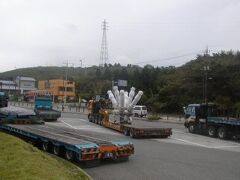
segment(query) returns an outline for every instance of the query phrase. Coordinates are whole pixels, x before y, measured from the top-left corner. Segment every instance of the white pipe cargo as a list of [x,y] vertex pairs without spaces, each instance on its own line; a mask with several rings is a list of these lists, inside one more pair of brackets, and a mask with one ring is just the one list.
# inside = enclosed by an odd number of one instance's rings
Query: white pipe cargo
[[143,96],[143,91],[139,91],[137,95],[136,95],[134,99],[130,105],[132,107],[134,107],[138,102],[141,98],[142,94]]
[[113,88],[114,92],[113,92],[118,105],[119,107],[119,91],[117,86],[114,86]]
[[119,106],[120,108],[124,108],[124,104],[125,96],[124,90],[120,90],[120,101]]
[[132,102],[133,98],[135,94],[135,88],[133,86],[130,91],[129,96],[128,107]]
[[126,90],[124,93],[124,108],[126,108],[130,105],[128,103],[129,101],[128,92]]
[[116,99],[115,99],[113,94],[111,90],[110,90],[107,92],[110,100],[111,100],[113,107],[113,108],[117,108],[117,103]]

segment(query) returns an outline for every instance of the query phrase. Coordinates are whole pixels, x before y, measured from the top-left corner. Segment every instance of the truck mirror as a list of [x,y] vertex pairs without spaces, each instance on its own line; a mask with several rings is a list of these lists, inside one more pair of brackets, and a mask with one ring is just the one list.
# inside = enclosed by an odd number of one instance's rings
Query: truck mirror
[[186,107],[183,107],[184,114],[186,114]]

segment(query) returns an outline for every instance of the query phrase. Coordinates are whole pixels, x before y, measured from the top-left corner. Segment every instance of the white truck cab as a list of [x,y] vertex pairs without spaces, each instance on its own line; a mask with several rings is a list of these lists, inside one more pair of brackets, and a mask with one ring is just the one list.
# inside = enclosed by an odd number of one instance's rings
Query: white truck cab
[[144,105],[136,105],[135,107],[134,105],[133,111],[133,115],[137,117],[141,117],[145,116],[146,118],[147,112],[147,107]]

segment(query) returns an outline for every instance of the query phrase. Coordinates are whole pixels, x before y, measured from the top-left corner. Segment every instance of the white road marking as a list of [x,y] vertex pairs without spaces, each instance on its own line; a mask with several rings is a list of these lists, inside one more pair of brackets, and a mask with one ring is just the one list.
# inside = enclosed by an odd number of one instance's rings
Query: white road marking
[[[169,140],[163,139],[155,139],[156,141],[161,142],[166,142],[173,143],[182,142],[182,144],[189,145],[198,146],[210,149],[221,149],[228,150],[226,149],[239,152],[240,150],[240,145],[236,143],[230,142],[224,142],[222,143],[227,143],[230,145],[220,145],[214,146],[210,144],[208,145],[200,143],[193,142],[188,140],[177,138],[170,137],[170,138],[167,139]],[[207,140],[203,140],[203,143],[215,143]],[[171,140],[175,140],[175,142],[173,141],[168,141]]]
[[240,147],[240,145],[236,145],[234,146],[216,146],[211,148],[215,148],[218,149],[225,148],[233,148],[237,147],[235,148]]
[[59,121],[70,127],[74,129],[77,129],[75,127],[70,124],[69,124],[62,120]]
[[170,138],[178,141],[186,142],[184,143],[191,144],[203,147],[207,148],[211,148],[210,147],[199,143],[192,142],[187,140],[176,138]]

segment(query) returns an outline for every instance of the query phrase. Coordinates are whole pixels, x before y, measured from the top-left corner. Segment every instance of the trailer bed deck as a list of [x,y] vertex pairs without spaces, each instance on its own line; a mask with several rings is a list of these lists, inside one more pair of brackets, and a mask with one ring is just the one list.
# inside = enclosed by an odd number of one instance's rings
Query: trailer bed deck
[[134,153],[134,147],[132,143],[128,141],[111,140],[105,139],[101,137],[96,136],[92,136],[85,132],[69,128],[61,127],[56,126],[47,124],[42,125],[36,124],[23,125],[9,124],[0,124],[0,129],[12,134],[19,136],[23,138],[31,141],[39,147],[44,150],[55,154],[62,157],[63,156],[67,159],[71,161],[87,161],[108,159],[117,160],[122,159],[127,160],[129,156]]
[[36,124],[30,125],[22,125],[8,124],[9,127],[13,127],[21,130],[27,132],[40,136],[42,136],[46,137],[50,139],[55,139],[53,140],[64,142],[64,143],[76,145],[81,144],[95,143],[99,145],[105,144],[106,145],[110,145],[111,143],[110,141],[104,140],[89,136],[81,135],[80,132],[69,128],[57,127],[56,127],[49,125],[34,125]]

